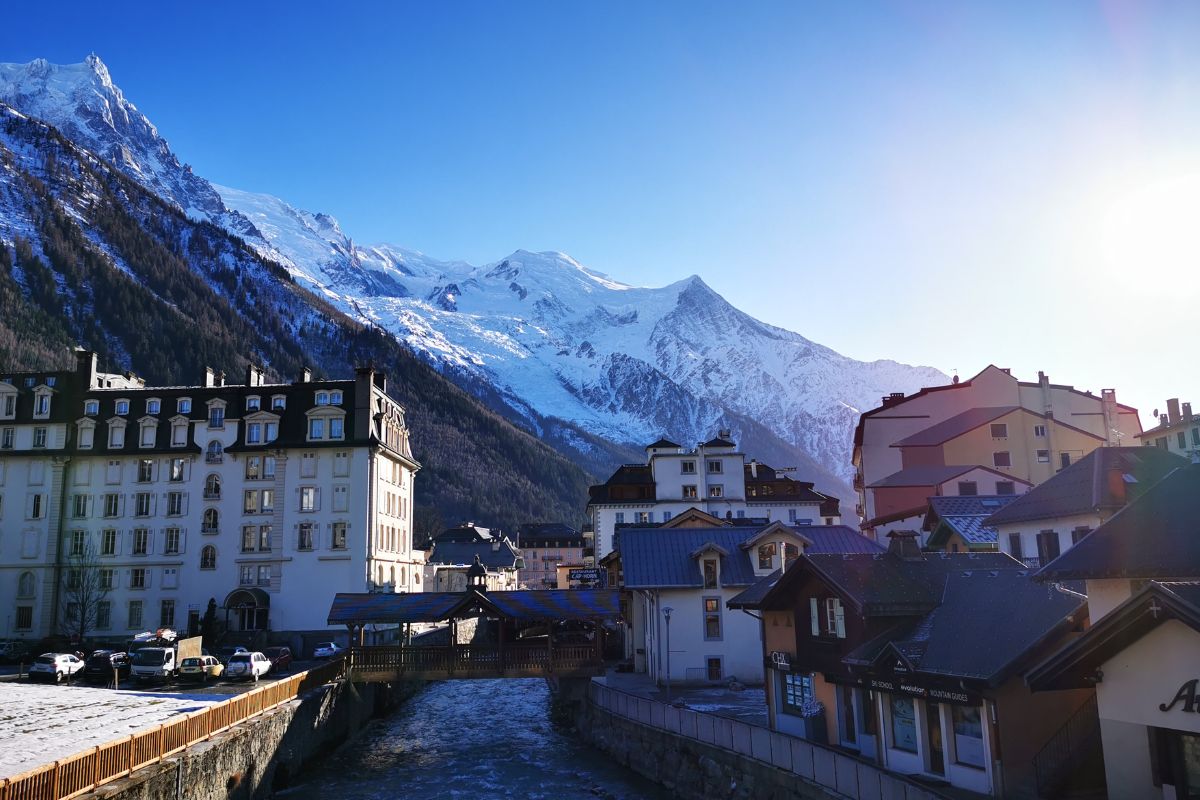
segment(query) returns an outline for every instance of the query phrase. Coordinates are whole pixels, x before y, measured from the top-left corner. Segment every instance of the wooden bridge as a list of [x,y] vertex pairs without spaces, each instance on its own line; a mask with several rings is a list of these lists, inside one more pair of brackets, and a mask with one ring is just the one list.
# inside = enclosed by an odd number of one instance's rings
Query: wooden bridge
[[[619,616],[617,590],[593,589],[487,592],[473,587],[462,593],[372,594],[337,594],[329,616],[329,624],[345,624],[351,629],[353,644],[345,660],[349,679],[360,682],[391,681],[402,679],[427,680],[543,677],[585,678],[604,674],[602,621]],[[448,622],[447,643],[383,645],[372,646],[361,644],[363,627],[369,624],[403,624],[436,621]],[[469,619],[493,641],[460,643],[459,626]],[[590,634],[577,631],[563,635],[555,631],[556,624],[565,620],[590,623]],[[525,639],[516,638],[520,625],[543,627],[545,634]]]

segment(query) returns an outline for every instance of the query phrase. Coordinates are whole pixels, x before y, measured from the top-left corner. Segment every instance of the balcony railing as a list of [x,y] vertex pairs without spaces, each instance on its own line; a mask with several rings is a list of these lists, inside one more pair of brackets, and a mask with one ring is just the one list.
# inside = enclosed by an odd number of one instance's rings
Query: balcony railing
[[218,488],[214,489],[210,488],[206,488],[203,493],[203,498],[206,500],[216,500],[221,498],[221,490]]
[[587,675],[602,674],[603,663],[596,645],[555,645],[551,648],[544,641],[536,644],[480,645],[460,645],[449,647],[373,646],[351,648],[349,659],[353,680],[377,680],[402,676],[420,679],[483,678],[501,675],[512,676],[562,675],[579,674]]
[[207,464],[219,464],[223,463],[223,453],[206,453],[205,462]]

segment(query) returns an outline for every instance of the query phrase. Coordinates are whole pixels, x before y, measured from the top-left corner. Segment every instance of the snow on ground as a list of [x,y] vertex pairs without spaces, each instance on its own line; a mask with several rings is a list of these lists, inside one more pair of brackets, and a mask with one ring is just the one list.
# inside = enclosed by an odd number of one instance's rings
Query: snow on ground
[[0,777],[10,776],[162,723],[176,715],[195,711],[227,699],[228,695],[192,693],[154,693],[135,690],[113,691],[109,689],[0,682]]

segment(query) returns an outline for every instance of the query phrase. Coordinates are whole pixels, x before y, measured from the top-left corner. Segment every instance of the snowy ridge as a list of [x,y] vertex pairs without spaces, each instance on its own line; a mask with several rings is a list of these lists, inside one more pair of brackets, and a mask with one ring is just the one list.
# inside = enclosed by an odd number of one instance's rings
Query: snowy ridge
[[107,158],[133,178],[190,214],[229,229],[345,312],[390,331],[469,390],[481,383],[492,388],[510,410],[536,428],[539,418],[559,418],[618,444],[643,444],[665,434],[684,442],[706,440],[718,426],[749,429],[755,420],[803,463],[807,455],[844,481],[850,474],[851,432],[859,411],[876,406],[881,395],[947,381],[941,371],[886,361],[862,362],[847,358],[796,333],[764,323],[733,307],[696,276],[657,288],[627,286],[560,253],[519,251],[484,266],[438,259],[390,244],[357,245],[332,216],[295,208],[279,198],[211,184],[181,164],[154,127],[121,93],[98,58],[91,56],[82,65],[55,66],[39,60],[26,65],[0,65],[0,98],[26,113],[49,121],[82,146]]

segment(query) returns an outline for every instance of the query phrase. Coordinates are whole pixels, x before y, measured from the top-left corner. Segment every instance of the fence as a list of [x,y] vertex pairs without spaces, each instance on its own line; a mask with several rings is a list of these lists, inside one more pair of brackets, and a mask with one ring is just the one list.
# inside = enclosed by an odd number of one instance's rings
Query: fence
[[64,800],[78,796],[166,758],[269,709],[297,698],[311,689],[342,677],[344,662],[338,659],[319,667],[255,689],[195,712],[179,716],[154,728],[147,729],[0,781],[0,800]]
[[703,743],[730,751],[789,772],[837,793],[862,800],[947,800],[947,795],[879,767],[872,762],[852,756],[837,749],[740,721],[672,706],[608,687],[593,681],[589,688],[589,699],[593,705],[621,717]]

